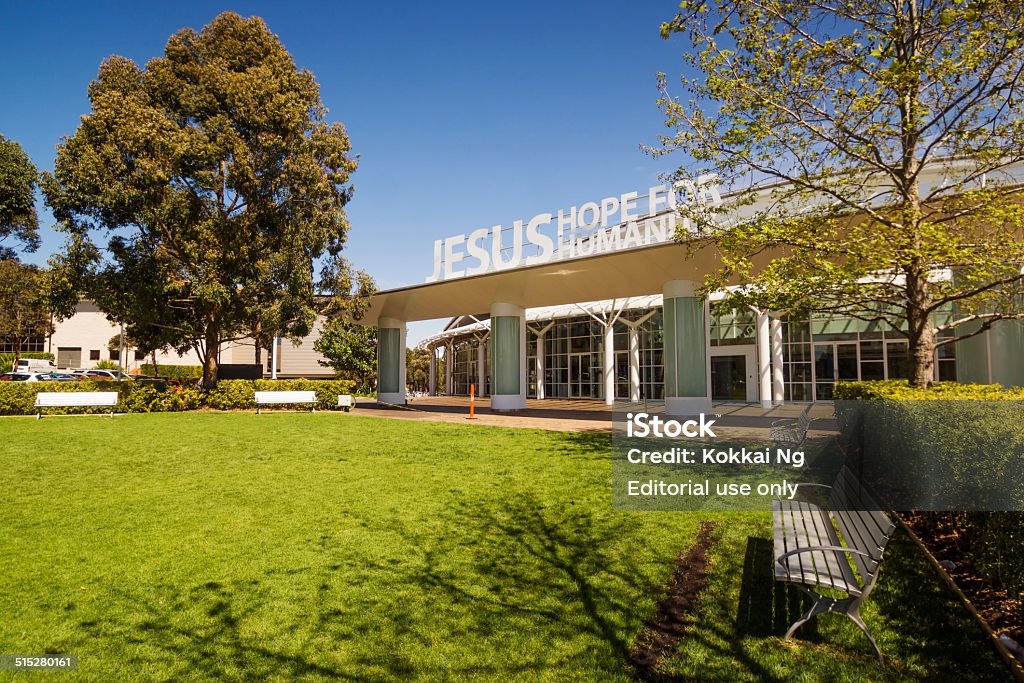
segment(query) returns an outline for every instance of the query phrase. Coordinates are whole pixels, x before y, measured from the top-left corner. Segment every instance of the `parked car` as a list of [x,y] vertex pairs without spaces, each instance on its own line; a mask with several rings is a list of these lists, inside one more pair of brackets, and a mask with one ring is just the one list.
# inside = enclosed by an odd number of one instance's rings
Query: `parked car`
[[66,373],[51,372],[38,375],[38,381],[79,381],[81,377]]
[[134,379],[129,375],[116,370],[98,369],[93,369],[81,369],[70,374],[75,375],[80,375],[83,379],[104,380],[110,380],[115,381],[119,379]]
[[0,381],[26,381],[30,382],[39,381],[40,373],[12,372],[2,374],[0,377]]
[[46,373],[55,372],[57,369],[53,362],[45,359],[40,359],[20,358],[12,371],[20,373]]

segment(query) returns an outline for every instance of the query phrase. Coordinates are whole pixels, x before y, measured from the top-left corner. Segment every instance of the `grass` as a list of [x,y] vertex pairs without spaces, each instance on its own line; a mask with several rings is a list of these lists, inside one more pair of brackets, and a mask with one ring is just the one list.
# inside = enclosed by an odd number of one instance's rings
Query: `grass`
[[914,679],[960,672],[964,677],[991,680],[1003,672],[981,637],[907,544],[898,545],[864,616],[892,662],[881,668],[854,627],[826,617],[810,639],[784,643],[765,592],[771,595],[770,558],[751,562],[770,535],[767,513],[612,513],[610,495],[611,467],[606,437],[323,414],[196,413],[1,420],[0,479],[5,499],[0,511],[0,605],[0,653],[78,653],[81,679],[94,680],[264,679],[422,680],[631,680],[635,675],[625,664],[633,638],[651,614],[674,557],[692,542],[701,519],[719,519],[709,584],[679,655],[666,663],[666,671],[690,678]]

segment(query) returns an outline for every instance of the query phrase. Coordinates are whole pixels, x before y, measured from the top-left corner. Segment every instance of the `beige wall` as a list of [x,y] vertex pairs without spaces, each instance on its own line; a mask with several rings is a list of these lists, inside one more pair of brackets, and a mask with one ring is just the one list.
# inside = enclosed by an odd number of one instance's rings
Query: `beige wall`
[[[82,301],[77,305],[75,313],[71,318],[62,322],[55,321],[55,329],[47,349],[58,361],[58,366],[65,369],[93,368],[98,361],[91,359],[91,352],[98,352],[99,360],[111,360],[107,342],[120,331],[92,302]],[[323,318],[316,321],[312,335],[302,339],[301,345],[296,345],[286,339],[282,340],[279,348],[278,375],[282,377],[308,377],[330,378],[334,376],[333,370],[318,363],[323,357],[313,349],[313,343],[318,337]],[[254,344],[250,339],[227,344],[221,349],[220,363],[254,363]],[[172,353],[157,353],[158,364],[199,365],[200,361],[194,351],[182,356]],[[134,349],[125,349],[124,366],[127,370],[132,370],[148,362],[149,358],[136,361]],[[269,376],[269,351],[261,353],[265,376]],[[73,362],[74,355],[71,349],[80,349],[79,362]],[[68,361],[60,366],[60,360]]]

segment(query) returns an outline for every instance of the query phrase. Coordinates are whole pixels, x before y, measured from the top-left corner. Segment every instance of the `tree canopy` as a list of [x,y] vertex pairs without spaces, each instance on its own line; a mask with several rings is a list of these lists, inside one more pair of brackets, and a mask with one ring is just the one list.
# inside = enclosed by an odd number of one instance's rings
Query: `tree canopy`
[[[661,105],[670,131],[655,154],[678,152],[689,157],[674,176],[716,173],[726,189],[738,191],[760,183],[771,189],[736,197],[719,207],[680,203],[696,231],[678,235],[696,250],[711,244],[721,253],[722,266],[705,281],[705,292],[743,281],[751,286],[731,291],[731,303],[781,311],[843,313],[903,330],[909,339],[913,384],[926,386],[932,379],[935,346],[986,330],[998,320],[1023,316],[1019,298],[1024,249],[1021,193],[1024,129],[1022,88],[1024,23],[1021,2],[925,0],[879,3],[866,0],[719,0],[715,2],[681,2],[679,13],[662,27],[662,37],[684,34],[689,44],[684,56],[683,97],[672,92],[663,74]],[[723,214],[760,199],[768,206],[734,225],[722,220]]]
[[273,335],[307,335],[317,314],[315,262],[326,254],[331,265],[343,246],[349,226],[344,209],[351,196],[350,175],[357,166],[343,125],[328,122],[314,75],[296,68],[293,58],[260,18],[244,18],[226,11],[199,32],[185,28],[169,38],[163,56],[152,59],[142,68],[123,56],[106,59],[87,90],[92,108],[73,136],[60,144],[53,174],[44,174],[44,194],[68,239],[66,253],[52,260],[58,313],[66,315],[75,293],[92,297],[113,320],[126,322],[128,334],[151,348],[195,349],[204,362],[204,386],[216,384],[218,350],[223,342],[249,335],[266,323],[263,313],[272,308]]
[[340,378],[355,380],[359,392],[369,392],[374,388],[377,374],[377,327],[362,325],[357,322],[365,313],[370,297],[378,290],[373,280],[366,272],[353,269],[345,262],[337,264],[330,272],[334,273],[334,278],[324,278],[325,288],[332,296],[324,311],[328,314],[313,348],[326,358],[319,364],[333,368]]
[[34,265],[24,264],[14,259],[0,260],[0,344],[13,350],[16,360],[33,337],[45,337],[53,332],[50,314],[45,302],[43,279],[44,275],[40,269]]
[[35,251],[41,242],[38,233],[38,220],[35,208],[35,190],[37,178],[37,171],[30,159],[18,143],[0,135],[0,260],[15,258],[17,252],[9,245],[2,244],[9,238],[20,241],[25,251]]

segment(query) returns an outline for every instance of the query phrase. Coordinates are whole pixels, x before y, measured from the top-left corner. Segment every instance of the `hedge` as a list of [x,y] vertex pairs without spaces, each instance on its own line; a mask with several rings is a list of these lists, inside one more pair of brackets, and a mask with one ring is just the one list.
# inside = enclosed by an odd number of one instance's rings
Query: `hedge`
[[[192,387],[181,387],[158,381],[130,381],[120,382],[96,380],[73,382],[0,382],[0,415],[35,415],[35,397],[38,392],[64,392],[117,391],[120,399],[114,411],[125,413],[156,412],[169,412],[193,410],[206,406],[219,410],[242,409],[255,409],[254,390],[314,390],[318,399],[317,409],[337,410],[337,395],[350,394],[355,382],[347,380],[222,380],[215,389],[204,392]],[[44,409],[42,414],[80,414],[109,412],[110,408],[69,407]]]
[[951,511],[940,508],[919,513],[932,532],[954,533],[968,560],[985,578],[1015,594],[1024,594],[1024,514],[1020,511],[1024,501],[1024,402],[1024,389],[950,382],[937,383],[926,389],[911,387],[904,381],[848,382],[835,384],[836,411],[847,447],[854,456],[867,454],[868,469],[876,469],[875,477],[884,477],[884,485],[909,487],[927,479],[940,500],[951,500],[971,490],[1000,492],[989,500],[1006,506],[992,511]]
[[[12,368],[15,357],[15,353],[0,353],[0,374],[10,372]],[[54,361],[54,356],[52,353],[38,352],[24,352],[19,354],[19,358],[32,359],[38,359]]]
[[[202,406],[202,396],[197,389],[171,386],[162,382],[120,382],[96,380],[70,382],[0,382],[0,415],[27,415],[36,413],[35,397],[38,392],[72,392],[115,391],[119,393],[119,401],[114,411],[124,413],[181,411],[197,409]],[[110,407],[68,407],[64,408],[44,408],[42,414],[93,414],[110,412]]]
[[940,382],[932,384],[929,388],[911,387],[908,380],[896,380],[855,382],[837,382],[834,387],[834,397],[835,401],[852,400],[995,400],[1024,400],[1024,388],[1006,388],[997,384],[965,384],[954,382]]
[[326,410],[337,410],[337,396],[345,394],[352,394],[356,383],[351,380],[310,380],[296,379],[294,380],[220,380],[216,388],[205,392],[206,405],[212,408],[221,410],[240,409],[255,409],[255,391],[314,391],[318,400],[316,408]]
[[203,373],[203,367],[198,365],[167,365],[159,364],[155,367],[151,364],[147,363],[140,366],[140,372],[145,375],[156,376],[159,371],[159,378],[174,379],[185,381],[198,379],[202,377]]

